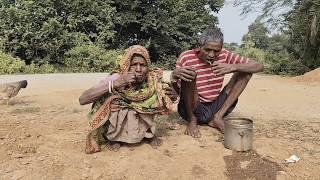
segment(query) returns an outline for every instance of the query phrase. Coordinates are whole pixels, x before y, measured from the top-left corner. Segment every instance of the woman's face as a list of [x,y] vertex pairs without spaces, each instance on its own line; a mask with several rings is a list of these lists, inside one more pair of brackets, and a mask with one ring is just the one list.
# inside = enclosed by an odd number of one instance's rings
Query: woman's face
[[145,81],[147,77],[148,70],[148,66],[146,61],[145,58],[139,55],[133,55],[130,66],[129,71],[130,72],[134,72],[136,77],[136,81],[139,83],[141,83]]

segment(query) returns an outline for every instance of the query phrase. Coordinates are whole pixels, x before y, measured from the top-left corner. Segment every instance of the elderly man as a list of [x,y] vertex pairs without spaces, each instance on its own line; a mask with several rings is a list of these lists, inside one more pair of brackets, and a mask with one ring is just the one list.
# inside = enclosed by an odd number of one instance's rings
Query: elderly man
[[[198,128],[198,123],[206,124],[219,130],[224,134],[224,122],[223,118],[231,112],[237,104],[238,98],[248,83],[253,73],[259,72],[263,70],[263,65],[260,63],[238,55],[223,48],[223,34],[219,29],[212,27],[208,27],[202,34],[199,40],[199,47],[194,49],[183,52],[179,57],[176,63],[176,67],[171,76],[171,82],[176,91],[180,93],[180,101],[178,105],[178,111],[181,117],[188,121],[188,125],[185,133],[193,137],[200,137],[200,132]],[[234,73],[231,79],[221,92],[225,73],[229,74],[230,73]]]

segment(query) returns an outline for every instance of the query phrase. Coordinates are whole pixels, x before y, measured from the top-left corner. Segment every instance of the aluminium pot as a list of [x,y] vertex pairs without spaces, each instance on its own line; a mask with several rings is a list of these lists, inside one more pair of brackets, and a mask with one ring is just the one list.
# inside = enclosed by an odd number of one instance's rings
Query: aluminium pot
[[237,151],[247,151],[251,149],[252,149],[253,137],[253,122],[251,119],[245,118],[227,118],[225,122],[225,123],[224,144],[225,148]]

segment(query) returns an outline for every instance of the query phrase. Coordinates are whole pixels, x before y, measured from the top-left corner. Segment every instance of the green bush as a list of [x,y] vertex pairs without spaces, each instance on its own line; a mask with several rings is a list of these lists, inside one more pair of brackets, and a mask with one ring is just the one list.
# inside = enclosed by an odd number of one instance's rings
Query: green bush
[[262,50],[257,48],[251,47],[245,47],[241,48],[238,48],[236,52],[237,53],[241,55],[249,58],[260,62],[265,63],[265,51]]
[[12,57],[12,56],[0,51],[0,74],[8,74],[19,73],[23,72],[25,64],[23,61],[18,58],[16,58]]
[[87,45],[79,45],[75,47],[68,51],[65,55],[65,62],[66,68],[68,72],[101,72],[112,71],[117,66],[117,62],[119,58],[123,53],[123,51],[121,50],[106,50],[98,46],[91,44]]
[[268,73],[282,75],[299,75],[304,73],[309,70],[308,69],[308,68],[299,61],[292,57],[290,57],[288,53],[284,52],[277,53],[273,52],[267,52],[265,55],[265,60],[267,65],[265,68],[265,72]]
[[43,74],[50,73],[54,73],[58,72],[58,68],[57,68],[54,66],[47,63],[40,65],[32,63],[33,64],[27,65],[24,67],[24,71],[23,72],[27,74],[34,74],[38,73]]
[[242,47],[237,49],[236,52],[241,55],[249,58],[263,63],[265,67],[264,73],[265,72],[266,73],[282,75],[297,75],[305,73],[308,69],[303,63],[293,57],[292,57],[288,54],[286,50],[282,50],[278,51],[271,50],[267,51],[260,49],[252,47],[249,42]]
[[[151,67],[156,67],[160,68],[164,70],[172,70],[176,67],[175,66],[177,59],[175,56],[167,56],[165,57],[161,56],[161,61],[153,62],[151,63]],[[152,62],[152,59],[151,60]]]

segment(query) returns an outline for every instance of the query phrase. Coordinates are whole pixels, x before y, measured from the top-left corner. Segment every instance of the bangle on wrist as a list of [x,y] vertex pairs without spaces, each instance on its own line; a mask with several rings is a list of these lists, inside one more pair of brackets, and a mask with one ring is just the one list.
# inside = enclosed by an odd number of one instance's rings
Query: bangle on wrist
[[115,91],[114,90],[114,81],[111,81],[111,92]]
[[111,81],[108,81],[108,92],[111,93],[112,93],[111,85]]

